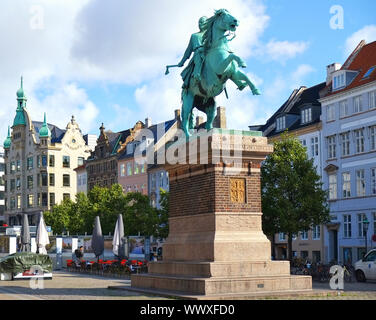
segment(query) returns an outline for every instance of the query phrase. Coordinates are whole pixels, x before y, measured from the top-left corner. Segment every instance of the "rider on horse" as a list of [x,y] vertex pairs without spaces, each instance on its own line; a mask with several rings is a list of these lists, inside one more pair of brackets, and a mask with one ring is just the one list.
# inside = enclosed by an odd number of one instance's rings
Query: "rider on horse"
[[192,34],[187,48],[181,61],[179,62],[178,67],[182,67],[184,65],[185,61],[189,59],[193,51],[194,54],[187,67],[182,71],[181,75],[183,79],[183,89],[188,88],[191,77],[192,77],[198,81],[202,80],[201,79],[201,71],[204,59],[204,50],[202,44],[202,39],[204,28],[207,19],[208,18],[204,16],[199,19],[199,26],[200,32]]

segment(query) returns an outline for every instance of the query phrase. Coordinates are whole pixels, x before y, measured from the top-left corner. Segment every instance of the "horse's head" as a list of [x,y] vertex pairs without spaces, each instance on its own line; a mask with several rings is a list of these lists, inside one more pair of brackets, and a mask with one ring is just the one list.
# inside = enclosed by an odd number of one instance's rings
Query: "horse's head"
[[230,31],[234,32],[239,25],[239,20],[234,17],[225,9],[215,10],[215,16],[217,17],[216,22],[216,27],[224,31]]

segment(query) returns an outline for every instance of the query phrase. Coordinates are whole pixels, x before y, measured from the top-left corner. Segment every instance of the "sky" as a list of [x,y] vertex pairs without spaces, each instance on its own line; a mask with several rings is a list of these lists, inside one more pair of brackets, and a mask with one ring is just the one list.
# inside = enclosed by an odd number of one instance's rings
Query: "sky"
[[[47,121],[64,129],[73,114],[83,133],[99,134],[99,128],[103,122],[106,130],[119,131],[133,127],[138,120],[144,121],[148,116],[154,124],[174,118],[174,110],[181,108],[181,68],[170,69],[170,74],[165,76],[166,65],[177,64],[183,55],[191,34],[198,31],[198,19],[202,16],[212,17],[215,9],[225,8],[240,21],[235,39],[230,42],[231,50],[247,62],[247,68],[243,70],[262,92],[261,96],[253,96],[249,89],[239,91],[230,81],[227,86],[229,99],[223,94],[217,97],[217,105],[226,107],[227,128],[247,130],[249,125],[262,124],[277,110],[290,95],[292,90],[301,86],[309,87],[325,81],[327,65],[336,62],[343,64],[347,57],[362,39],[371,42],[376,40],[376,0],[329,0],[311,1],[285,0],[137,0],[2,0],[0,14],[0,137],[4,142],[8,125],[12,125],[17,105],[16,94],[23,76],[28,111],[33,121],[43,121],[43,112],[47,113]],[[195,110],[196,115],[205,115]]]

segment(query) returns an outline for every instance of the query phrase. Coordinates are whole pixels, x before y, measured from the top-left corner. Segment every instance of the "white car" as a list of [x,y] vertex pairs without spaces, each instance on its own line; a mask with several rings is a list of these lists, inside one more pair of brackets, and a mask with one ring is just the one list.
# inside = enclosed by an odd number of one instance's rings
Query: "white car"
[[357,261],[355,264],[355,273],[357,281],[361,282],[365,282],[367,280],[376,280],[376,249],[372,249],[374,250],[369,251],[367,255],[361,260]]

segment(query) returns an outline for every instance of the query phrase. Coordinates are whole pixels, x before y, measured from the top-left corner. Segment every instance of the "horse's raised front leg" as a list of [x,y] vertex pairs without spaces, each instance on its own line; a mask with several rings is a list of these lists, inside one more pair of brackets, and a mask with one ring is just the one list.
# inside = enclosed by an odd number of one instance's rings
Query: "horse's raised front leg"
[[183,104],[182,105],[182,128],[186,135],[186,137],[190,137],[191,135],[189,131],[189,128],[190,120],[192,116],[193,103],[194,99],[193,95],[188,92],[183,94],[182,99]]
[[239,70],[235,70],[237,71],[233,73],[230,79],[237,85],[241,91],[244,87],[240,87],[239,84],[244,85],[244,82],[249,86],[253,94],[254,95],[258,95],[262,94],[260,92],[251,81],[244,73]]
[[233,61],[236,61],[239,67],[245,68],[246,67],[246,63],[239,57],[234,54],[231,53],[221,62],[217,64],[215,69],[217,74],[223,74]]

